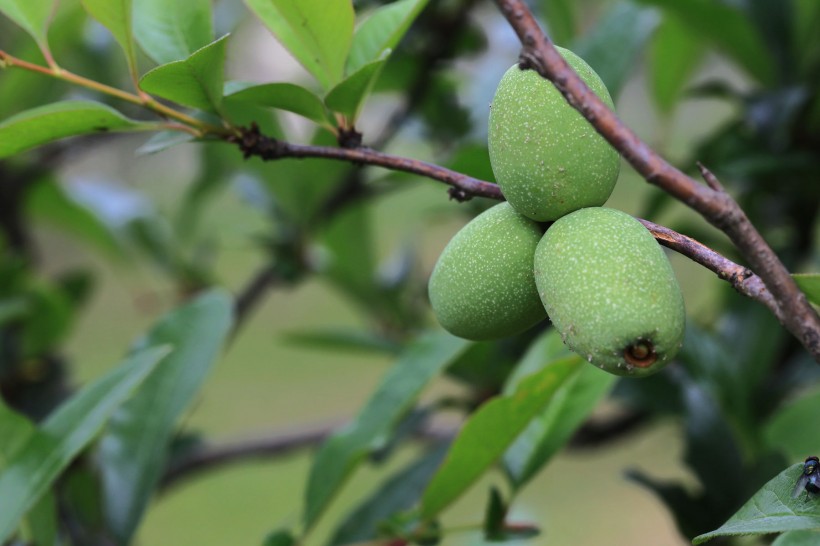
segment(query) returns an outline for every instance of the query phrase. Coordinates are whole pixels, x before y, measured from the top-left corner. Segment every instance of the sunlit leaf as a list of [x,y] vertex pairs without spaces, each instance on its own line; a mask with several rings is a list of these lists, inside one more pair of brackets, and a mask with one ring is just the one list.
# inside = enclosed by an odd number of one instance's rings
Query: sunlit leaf
[[187,58],[196,51],[213,41],[211,0],[134,0],[134,32],[136,40],[149,57],[160,65]]
[[221,107],[223,93],[225,56],[228,34],[195,52],[186,59],[162,65],[146,73],[140,80],[140,88],[144,91],[183,105],[217,113]]
[[260,106],[285,110],[298,114],[319,124],[332,126],[333,124],[321,99],[311,91],[301,86],[291,83],[271,83],[258,85],[230,82],[226,89],[226,100],[245,102]]
[[560,387],[575,374],[580,366],[587,366],[577,357],[571,357],[559,361],[521,381],[514,393],[492,399],[481,407],[472,415],[459,432],[445,461],[424,492],[421,503],[422,517],[432,519],[464,493],[504,452],[537,414],[541,412]]
[[120,131],[150,129],[155,126],[128,119],[114,109],[99,103],[88,101],[63,101],[42,106],[27,110],[9,118],[0,123],[0,158],[8,157],[50,142],[71,136],[112,131]]
[[342,79],[345,63],[352,40],[354,25],[354,12],[351,0],[244,0],[250,8],[263,23],[304,67],[317,79],[324,88],[329,89]]
[[325,99],[325,103],[331,110],[342,114],[352,120],[357,118],[362,103],[371,89],[386,61],[384,58],[364,65],[329,91]]
[[385,441],[391,430],[405,413],[411,408],[423,388],[469,345],[468,341],[443,333],[432,333],[423,336],[411,343],[388,372],[367,403],[353,422],[326,441],[315,456],[308,481],[304,519],[305,526],[309,528],[314,524],[365,454],[381,442]]
[[47,28],[57,2],[57,0],[0,0],[0,13],[2,13],[22,28],[29,34],[40,44],[45,44],[47,41]]
[[148,377],[141,389],[114,414],[100,443],[99,456],[102,472],[108,527],[123,544],[129,542],[164,471],[170,441],[176,422],[198,392],[221,349],[230,327],[233,302],[227,294],[213,290],[168,313],[140,342],[141,347],[168,344],[174,348],[157,370]]
[[23,515],[38,501],[48,488],[78,453],[88,445],[100,431],[106,421],[118,406],[126,400],[168,352],[167,347],[153,347],[133,354],[110,373],[79,391],[43,422],[40,434],[32,435],[17,451],[0,475],[0,499],[6,499],[0,514],[0,542],[8,539]]
[[133,37],[133,19],[132,0],[82,0],[82,4],[88,13],[109,30],[124,51],[129,66],[134,74],[136,73],[136,55]]
[[678,101],[685,85],[703,57],[704,50],[703,45],[696,35],[694,34],[673,15],[667,15],[657,30],[651,45],[649,60],[650,86],[653,98],[661,111],[667,114],[671,112]]
[[803,463],[793,465],[768,482],[743,505],[729,520],[716,530],[700,535],[693,540],[693,544],[698,545],[718,536],[726,536],[780,533],[789,531],[820,530],[820,503],[816,497],[806,498],[805,494],[792,498],[793,489],[803,470]]
[[379,8],[358,27],[355,32],[346,65],[346,74],[353,74],[369,63],[384,58],[384,54],[395,48],[406,33],[412,23],[430,0],[399,0]]

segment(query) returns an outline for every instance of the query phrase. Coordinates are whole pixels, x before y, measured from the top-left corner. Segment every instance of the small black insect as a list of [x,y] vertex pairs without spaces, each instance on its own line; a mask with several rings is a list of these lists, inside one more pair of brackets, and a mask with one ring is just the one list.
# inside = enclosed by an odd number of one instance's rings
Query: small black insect
[[805,460],[802,474],[798,480],[791,496],[796,499],[804,490],[808,498],[810,494],[816,494],[820,493],[820,459],[816,456],[810,456]]

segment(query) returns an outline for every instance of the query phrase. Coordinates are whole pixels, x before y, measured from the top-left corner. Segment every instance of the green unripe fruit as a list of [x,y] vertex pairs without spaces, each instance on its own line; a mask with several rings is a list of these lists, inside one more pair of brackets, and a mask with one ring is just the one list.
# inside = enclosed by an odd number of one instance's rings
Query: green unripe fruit
[[440,255],[429,281],[429,297],[434,313],[442,326],[456,336],[474,340],[485,340],[515,335],[547,317],[545,311],[539,300],[533,273],[534,252],[544,231],[538,224],[515,212],[509,204],[501,203],[480,214],[460,230],[451,240]]
[[671,361],[681,346],[684,333],[685,317],[682,294],[669,262],[662,249],[648,230],[634,218],[620,211],[604,208],[585,208],[562,217],[549,228],[537,248],[534,261],[536,282],[541,299],[553,324],[569,347],[590,362],[613,374],[639,377],[655,373]]
[[[620,168],[619,155],[565,99],[555,87],[533,70],[521,70],[516,64],[505,73],[499,84],[491,106],[488,131],[489,154],[494,174],[504,196],[519,213],[538,221],[551,221],[580,208],[603,205],[612,193]],[[614,103],[600,77],[580,58],[570,51],[558,48],[566,60],[596,95],[612,108]]]

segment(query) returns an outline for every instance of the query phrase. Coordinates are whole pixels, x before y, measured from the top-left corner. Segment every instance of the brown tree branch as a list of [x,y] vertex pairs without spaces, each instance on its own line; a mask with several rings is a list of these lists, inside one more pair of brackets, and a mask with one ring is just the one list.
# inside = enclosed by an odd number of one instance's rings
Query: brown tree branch
[[[359,164],[374,165],[424,176],[451,185],[451,196],[461,200],[468,199],[474,195],[497,200],[505,200],[499,187],[493,183],[477,179],[437,165],[384,153],[364,147],[354,149],[292,144],[267,137],[261,134],[256,127],[242,130],[238,144],[246,156],[258,156],[266,160],[275,160],[287,158],[321,158],[348,161]],[[777,302],[759,277],[747,268],[737,264],[694,239],[646,220],[640,220],[661,244],[689,258],[714,272],[722,279],[727,281],[739,292],[766,305],[782,322],[786,321]]]
[[523,46],[521,57],[522,64],[537,71],[541,76],[552,81],[569,103],[585,116],[600,134],[606,138],[647,181],[656,185],[698,212],[708,221],[726,233],[767,287],[779,310],[776,314],[781,323],[803,344],[816,360],[820,363],[820,319],[779,259],[752,224],[737,203],[716,184],[717,179],[712,176],[707,178],[708,186],[700,184],[668,163],[619,120],[615,113],[606,106],[568,65],[539,26],[524,0],[496,0],[497,5],[516,33]]

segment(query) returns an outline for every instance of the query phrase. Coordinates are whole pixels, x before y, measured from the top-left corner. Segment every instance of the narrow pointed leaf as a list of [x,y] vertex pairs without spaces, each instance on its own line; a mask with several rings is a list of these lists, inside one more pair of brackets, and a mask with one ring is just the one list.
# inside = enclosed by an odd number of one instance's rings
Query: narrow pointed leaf
[[153,347],[134,353],[111,372],[80,391],[56,410],[43,424],[39,434],[32,435],[19,449],[0,475],[0,543],[8,539],[22,517],[40,498],[68,465],[94,438],[117,407],[126,400],[168,352],[167,347]]
[[365,454],[384,440],[403,415],[411,408],[423,388],[451,362],[468,347],[469,342],[442,332],[424,335],[409,346],[389,371],[370,399],[353,422],[326,441],[315,456],[308,481],[304,522],[306,528],[310,528],[316,521]]
[[301,86],[290,83],[272,83],[246,86],[241,84],[230,82],[234,84],[226,87],[226,100],[241,102],[245,102],[259,106],[284,110],[295,113],[321,125],[333,125],[333,124],[321,99],[311,91]]
[[[590,365],[579,367],[578,372],[566,380],[541,412],[532,420],[504,454],[503,462],[506,471],[516,489],[520,489],[561,449],[609,390],[615,381],[616,377]],[[542,370],[573,355],[562,343],[557,331],[551,330],[534,343],[516,369],[516,373],[505,387],[505,393],[513,392],[520,382],[521,373],[531,373]]]
[[718,529],[698,536],[692,542],[697,545],[719,536],[751,535],[810,530],[820,530],[820,505],[815,498],[806,498],[805,493],[796,498],[792,498],[792,492],[803,470],[803,462],[793,465],[768,482],[725,523]]
[[395,48],[406,33],[412,23],[430,0],[400,0],[379,8],[359,26],[354,35],[347,62],[346,73],[353,74],[368,63],[384,58],[384,53]]
[[325,103],[330,110],[343,114],[352,120],[357,118],[361,105],[368,94],[385,63],[387,59],[381,59],[365,65],[335,86],[328,94],[325,99]]
[[89,101],[63,101],[27,110],[9,118],[0,123],[0,159],[11,156],[47,143],[71,136],[111,131],[143,130],[153,128],[153,124],[141,123],[127,118],[115,110],[105,105]]
[[224,70],[227,35],[198,50],[184,60],[176,61],[159,66],[145,74],[140,81],[140,88],[146,92],[183,105],[207,111],[218,112],[221,108],[224,80]]
[[354,23],[354,12],[351,0],[245,0],[249,7],[263,23],[289,51],[320,83],[326,90],[342,80],[345,62],[352,42]]
[[110,31],[125,53],[128,65],[135,74],[136,56],[133,37],[132,0],[82,0],[82,5],[89,14]]
[[794,274],[793,277],[798,286],[805,294],[809,301],[817,305],[820,305],[820,274]]
[[484,404],[465,424],[456,438],[445,461],[424,492],[421,504],[421,515],[427,519],[432,519],[464,493],[504,452],[535,416],[540,413],[562,385],[578,372],[579,367],[587,365],[580,358],[573,356],[555,363],[523,380],[513,394],[495,398]]
[[120,542],[129,543],[165,468],[169,444],[177,421],[198,392],[221,349],[231,325],[232,299],[222,291],[212,291],[169,313],[140,342],[140,346],[171,345],[174,349],[159,368],[152,373],[138,392],[117,410],[112,418],[100,443],[99,454],[102,472],[108,527]]
[[36,1],[28,0],[0,0],[0,13],[2,13],[32,36],[37,43],[44,44],[47,42],[47,28],[55,7],[56,0],[40,0]]
[[196,51],[213,41],[213,26],[210,0],[134,0],[134,31],[137,42],[145,53],[158,64],[164,64],[187,58]]

